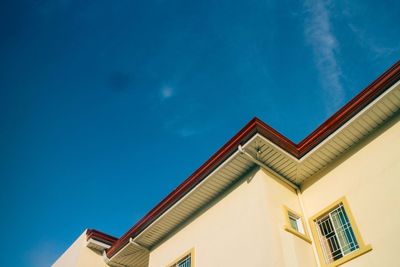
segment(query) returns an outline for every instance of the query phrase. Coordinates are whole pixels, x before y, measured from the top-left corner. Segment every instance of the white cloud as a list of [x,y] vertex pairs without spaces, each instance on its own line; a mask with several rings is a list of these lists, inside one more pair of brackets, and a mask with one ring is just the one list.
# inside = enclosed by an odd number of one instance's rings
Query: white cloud
[[305,4],[306,11],[305,30],[305,34],[307,41],[312,47],[317,68],[320,74],[320,79],[323,87],[326,93],[326,97],[327,101],[326,106],[327,112],[331,113],[337,109],[342,103],[345,95],[341,81],[341,70],[337,58],[339,47],[338,43],[332,29],[329,12],[325,3],[319,0],[308,0]]
[[165,100],[170,98],[174,95],[175,91],[174,88],[167,86],[165,86],[161,88],[160,92],[161,100]]
[[175,116],[173,117],[165,120],[164,123],[164,128],[171,133],[180,137],[183,138],[191,137],[200,133],[200,131],[195,129],[194,127],[190,127],[185,120],[186,116]]

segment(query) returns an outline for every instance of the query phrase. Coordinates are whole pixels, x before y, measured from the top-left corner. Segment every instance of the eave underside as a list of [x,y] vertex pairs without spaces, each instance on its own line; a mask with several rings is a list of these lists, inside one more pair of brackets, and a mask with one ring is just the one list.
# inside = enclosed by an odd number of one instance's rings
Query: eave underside
[[[329,165],[367,137],[393,117],[399,115],[400,101],[400,60],[356,96],[302,141],[298,145],[294,143],[268,125],[256,118],[251,121],[208,160],[119,239],[114,242],[104,255],[106,262],[111,266],[134,266],[139,267],[146,266],[149,255],[149,251],[182,227],[190,220],[194,218],[220,196],[240,180],[256,166],[255,162],[268,169],[274,174],[285,180],[292,186],[296,187],[323,170]],[[244,150],[245,155],[238,151],[239,144]]]
[[[274,171],[295,184],[300,185],[306,180],[318,173],[369,135],[391,118],[399,114],[400,104],[400,82],[398,82],[368,105],[364,109],[334,132],[318,145],[300,158],[296,157],[284,150],[260,133],[255,133],[243,146],[247,151]],[[187,221],[198,214],[214,200],[223,194],[256,166],[250,159],[236,150],[230,157],[217,167],[205,178],[143,230],[131,239],[145,250],[139,250],[127,244],[117,253],[110,258],[109,264],[113,266],[130,266],[139,267],[146,266],[144,258],[148,260],[149,251],[176,231],[185,225]]]

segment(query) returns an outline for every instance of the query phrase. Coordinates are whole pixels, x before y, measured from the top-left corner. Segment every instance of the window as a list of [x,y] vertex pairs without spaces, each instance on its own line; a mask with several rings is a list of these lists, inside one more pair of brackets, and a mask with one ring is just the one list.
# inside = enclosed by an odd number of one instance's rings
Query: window
[[177,258],[179,259],[173,262],[175,263],[166,266],[171,267],[194,267],[194,263],[193,259],[194,255],[194,251],[193,249],[189,252],[185,253],[183,257]]
[[337,266],[369,251],[372,249],[370,245],[366,246],[363,241],[359,233],[345,198],[342,198],[331,205],[323,211],[311,218],[310,223],[313,234],[317,242],[317,249],[322,266]]
[[304,224],[303,218],[295,212],[284,206],[283,211],[284,209],[284,214],[286,221],[286,223],[284,227],[285,230],[297,236],[310,243],[311,243],[311,241],[305,229]]
[[173,267],[191,267],[191,256],[190,254],[188,255],[178,262],[175,264],[171,266]]
[[325,261],[329,263],[341,258],[346,255],[359,248],[358,244],[353,231],[346,213],[344,209],[343,204],[339,204],[335,209],[316,221],[316,226],[318,233],[320,242],[324,253]]
[[302,225],[301,218],[291,213],[288,214],[291,227],[295,230],[304,234],[303,226]]

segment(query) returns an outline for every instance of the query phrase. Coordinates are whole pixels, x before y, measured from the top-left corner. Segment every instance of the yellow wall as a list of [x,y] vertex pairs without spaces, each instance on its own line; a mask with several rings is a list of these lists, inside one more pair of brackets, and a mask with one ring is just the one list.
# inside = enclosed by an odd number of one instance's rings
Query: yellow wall
[[68,249],[52,266],[53,267],[108,267],[104,261],[102,255],[86,247],[86,230],[81,235]]
[[352,151],[332,167],[303,185],[303,191],[302,195],[307,215],[311,216],[317,213],[333,202],[344,196],[346,197],[360,232],[366,244],[371,244],[373,250],[343,265],[355,267],[382,266],[399,266],[398,257],[400,218],[400,128],[399,116],[387,126],[368,140]]
[[195,266],[219,267],[224,266],[250,266],[254,267],[277,266],[305,266],[309,267],[316,266],[311,245],[298,237],[284,230],[285,219],[282,210],[283,204],[298,213],[302,213],[295,192],[258,169],[249,183],[245,181],[202,214],[155,249],[150,254],[150,267],[163,267],[172,262],[189,250],[193,248],[195,252]]

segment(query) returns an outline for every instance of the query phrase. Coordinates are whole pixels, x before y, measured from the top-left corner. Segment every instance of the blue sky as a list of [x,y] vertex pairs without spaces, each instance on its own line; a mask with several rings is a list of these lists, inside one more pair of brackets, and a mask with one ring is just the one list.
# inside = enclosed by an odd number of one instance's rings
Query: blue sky
[[18,1],[2,1],[0,5],[0,172],[0,206],[2,213],[0,224],[2,263],[6,266],[47,267],[64,251],[85,228],[95,228],[117,236],[122,234],[191,173],[253,117],[257,116],[294,141],[298,142],[400,58],[400,1],[292,1],[130,1],[22,0]]

